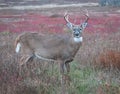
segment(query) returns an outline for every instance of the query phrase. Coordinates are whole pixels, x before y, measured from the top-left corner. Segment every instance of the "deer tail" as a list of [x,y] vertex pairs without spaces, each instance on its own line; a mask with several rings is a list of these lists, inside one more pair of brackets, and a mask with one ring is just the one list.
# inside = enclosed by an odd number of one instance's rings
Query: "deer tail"
[[20,37],[17,37],[15,41],[15,52],[18,53],[20,52],[21,45],[20,41]]

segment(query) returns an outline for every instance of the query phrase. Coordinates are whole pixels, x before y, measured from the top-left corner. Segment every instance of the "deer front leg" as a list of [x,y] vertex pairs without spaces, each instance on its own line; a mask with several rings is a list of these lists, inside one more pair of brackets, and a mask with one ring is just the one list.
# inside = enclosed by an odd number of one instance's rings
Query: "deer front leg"
[[63,74],[64,74],[64,62],[60,62],[60,73]]
[[67,73],[71,72],[70,71],[70,62],[74,61],[73,60],[72,58],[70,59],[69,59],[65,61],[65,65]]
[[70,71],[70,62],[74,61],[72,60],[74,59],[68,59],[70,60],[66,60],[65,65],[67,73],[65,76],[65,82],[69,87],[70,85],[70,81],[71,81],[69,73]]
[[70,66],[69,62],[66,62],[65,65],[67,73],[67,75],[70,71]]

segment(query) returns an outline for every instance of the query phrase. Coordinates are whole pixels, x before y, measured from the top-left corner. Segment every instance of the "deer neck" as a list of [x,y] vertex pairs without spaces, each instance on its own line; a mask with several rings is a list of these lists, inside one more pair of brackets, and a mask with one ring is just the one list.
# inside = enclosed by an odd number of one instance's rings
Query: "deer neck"
[[75,47],[72,48],[78,48],[78,50],[83,40],[83,37],[82,36],[77,38],[73,36],[70,38],[70,45]]
[[71,36],[68,43],[68,47],[67,50],[69,53],[71,58],[73,58],[76,54],[82,44],[82,38],[76,38],[72,36],[72,38]]

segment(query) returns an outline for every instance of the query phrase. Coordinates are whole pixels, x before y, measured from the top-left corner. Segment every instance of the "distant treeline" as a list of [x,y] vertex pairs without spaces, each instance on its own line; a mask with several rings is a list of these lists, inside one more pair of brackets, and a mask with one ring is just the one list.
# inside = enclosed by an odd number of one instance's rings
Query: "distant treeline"
[[99,0],[99,4],[102,6],[120,6],[120,0]]

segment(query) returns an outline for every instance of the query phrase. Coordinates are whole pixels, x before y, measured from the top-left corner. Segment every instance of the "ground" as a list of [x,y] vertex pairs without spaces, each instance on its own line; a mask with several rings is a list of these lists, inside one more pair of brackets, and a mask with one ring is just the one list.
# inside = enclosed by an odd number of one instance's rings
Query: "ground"
[[120,92],[120,71],[119,73],[120,67],[120,39],[120,17],[119,8],[109,7],[101,7],[103,8],[97,6],[93,7],[87,6],[89,7],[80,7],[52,8],[24,10],[8,9],[0,10],[0,68],[0,94],[22,94],[37,94],[60,94],[60,80],[59,69],[57,64],[51,64],[51,63],[35,59],[34,61],[27,64],[20,69],[18,62],[20,61],[20,55],[15,53],[14,48],[14,43],[15,39],[20,33],[25,32],[37,32],[47,34],[54,34],[52,33],[59,34],[70,33],[68,29],[64,20],[64,13],[67,11],[70,16],[70,21],[76,24],[83,22],[85,18],[84,15],[86,13],[85,9],[87,9],[90,15],[90,19],[87,27],[83,33],[83,43],[74,60],[71,64],[70,78],[70,85],[66,87],[66,94],[119,94]]

